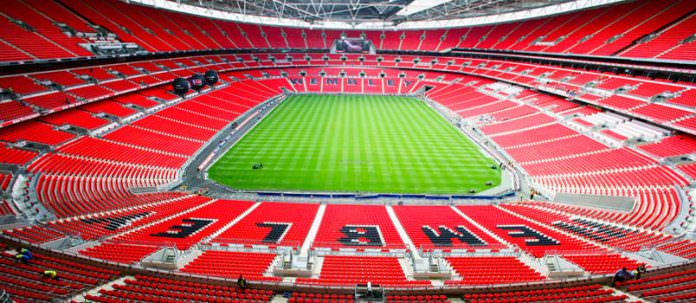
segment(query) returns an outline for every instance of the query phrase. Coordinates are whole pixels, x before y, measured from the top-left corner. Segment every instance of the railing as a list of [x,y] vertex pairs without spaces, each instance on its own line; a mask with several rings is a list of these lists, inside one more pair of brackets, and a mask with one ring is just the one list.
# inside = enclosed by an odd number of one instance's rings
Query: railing
[[[495,289],[502,291],[509,291],[513,289],[524,289],[548,287],[562,287],[574,283],[580,284],[601,283],[608,282],[612,275],[595,275],[586,277],[520,283],[463,286],[459,285],[425,286],[389,287],[393,294],[412,292],[458,294],[469,292],[491,291]],[[80,255],[73,252],[50,249],[51,254],[65,255],[84,260],[109,266],[133,274],[146,274],[161,277],[192,279],[202,283],[215,283],[234,284],[237,280],[224,278],[178,272],[172,272],[168,270],[152,269],[146,269],[137,264],[123,264]],[[299,283],[279,281],[275,282],[267,281],[248,281],[255,287],[262,289],[301,291],[348,292],[353,292],[354,286],[331,286],[309,285]],[[653,267],[648,273],[658,270],[665,270],[682,266],[691,266],[696,265],[696,261],[691,260],[678,263]],[[25,244],[30,245],[27,241],[18,241]]]
[[145,246],[161,248],[170,248],[177,249],[177,246],[175,242],[171,242],[152,240],[153,241],[143,240],[127,240],[111,239],[108,239],[101,241],[101,244],[113,244],[124,245],[141,246]]
[[418,246],[419,252],[421,255],[426,254],[458,255],[479,255],[484,254],[489,255],[501,252],[501,251],[518,252],[518,248],[511,248],[504,244],[499,244],[499,243],[476,246],[469,245],[465,243],[453,243],[447,246],[432,244],[422,244]]
[[216,238],[204,243],[199,244],[199,248],[202,250],[235,250],[242,251],[265,250],[275,251],[278,250],[285,250],[290,249],[294,251],[299,251],[302,245],[301,241],[293,240],[285,240],[275,243],[264,242],[263,240],[251,239],[227,238]]
[[12,298],[11,298],[9,293],[8,293],[3,289],[4,290],[0,290],[0,303],[11,303],[13,302]]
[[359,245],[351,246],[336,242],[313,242],[311,246],[314,255],[337,255],[360,256],[406,256],[411,253],[404,244],[394,244],[376,245],[372,246],[368,245]]
[[453,195],[414,194],[392,193],[342,193],[320,192],[287,192],[265,191],[256,191],[254,193],[263,198],[294,198],[317,199],[352,199],[366,202],[370,201],[386,199],[407,200],[426,200],[434,203],[447,204],[453,200],[499,200],[514,194],[507,193],[499,195],[477,195],[473,194],[469,195],[465,194]]
[[[603,249],[588,249],[584,250],[549,250],[545,251],[545,256],[553,255],[566,256],[588,256],[607,255],[608,251]],[[613,249],[612,251],[617,253],[621,253],[621,250]]]

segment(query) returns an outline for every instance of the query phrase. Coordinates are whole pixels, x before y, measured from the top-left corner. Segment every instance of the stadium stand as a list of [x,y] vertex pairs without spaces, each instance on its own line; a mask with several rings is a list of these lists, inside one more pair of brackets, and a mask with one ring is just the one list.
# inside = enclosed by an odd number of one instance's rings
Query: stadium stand
[[86,299],[97,302],[120,302],[124,300],[149,301],[162,299],[175,301],[180,300],[207,301],[234,297],[238,302],[268,302],[272,294],[270,291],[249,290],[240,290],[233,287],[216,285],[201,283],[193,283],[164,278],[157,278],[143,275],[139,275],[132,278],[125,279],[125,285],[115,285],[114,290],[100,290],[99,295],[87,295]]
[[[409,237],[416,247],[426,250],[439,249],[449,250],[459,248],[463,248],[472,250],[479,249],[499,248],[500,243],[496,240],[460,216],[447,206],[429,206],[425,207],[417,206],[395,206],[394,211],[407,232]],[[447,238],[444,233],[451,233]]]
[[633,280],[617,284],[627,291],[636,295],[646,300],[659,300],[663,302],[683,302],[693,300],[695,295],[693,289],[693,280],[694,270],[687,269],[668,273],[656,274],[637,280]]
[[236,224],[218,235],[210,241],[221,243],[243,243],[250,240],[250,244],[265,244],[271,247],[278,245],[301,246],[305,239],[318,209],[318,205],[312,204],[284,203],[277,202],[271,203],[264,202],[258,207]]
[[518,260],[516,257],[448,257],[447,260],[458,274],[462,276],[462,280],[447,281],[446,283],[453,284],[478,285],[515,283],[544,280],[543,276]]
[[365,284],[370,281],[381,285],[392,286],[421,285],[426,285],[431,283],[428,281],[408,281],[397,258],[391,257],[365,257],[343,256],[326,256],[323,261],[322,270],[318,279],[298,278],[298,282],[305,284],[332,285],[357,284],[360,283]]
[[206,251],[180,270],[183,272],[224,277],[235,279],[241,275],[248,279],[260,281],[266,280],[273,281],[277,281],[281,279],[277,277],[267,277],[263,274],[270,266],[277,254],[274,254],[215,251]]
[[[318,247],[338,248],[343,247],[366,248],[404,248],[402,240],[389,216],[384,206],[344,205],[328,205],[317,234],[313,246]],[[347,236],[350,234],[354,236]]]
[[[48,302],[54,299],[70,302],[270,302],[284,295],[288,302],[354,302],[354,295],[323,292],[369,282],[390,289],[384,302],[449,302],[450,297],[459,296],[467,302],[637,302],[636,297],[653,302],[690,302],[695,298],[692,265],[696,250],[693,238],[696,118],[693,77],[695,6],[694,1],[632,1],[512,22],[449,28],[393,30],[299,28],[220,20],[115,0],[8,0],[0,11],[0,219],[0,286],[17,302]],[[501,196],[482,194],[475,203],[454,196],[346,193],[251,193],[215,185],[194,168],[203,157],[212,162],[274,107],[286,94],[418,95],[493,156],[511,183],[538,188],[539,201],[519,201],[523,191],[506,192]],[[170,90],[173,79],[217,70],[221,83],[179,95]],[[553,255],[575,266],[587,280],[556,283],[544,258]],[[335,54],[328,49],[343,36],[368,38],[379,53]],[[622,211],[553,199],[560,194],[594,200],[597,195],[632,201],[632,209]],[[164,249],[175,251],[175,271],[150,271],[145,259]],[[645,264],[650,270],[641,279],[610,285],[607,277],[623,267],[632,269]],[[273,272],[280,267],[295,265],[286,254],[303,260],[308,275],[296,278]],[[15,260],[15,250],[4,243],[35,248],[35,258],[26,264]],[[230,286],[241,274],[252,283],[247,290]],[[452,276],[422,279],[417,274],[435,274],[440,266]],[[39,278],[42,271],[58,270],[60,279]],[[110,44],[118,53],[104,55],[98,47]],[[475,286],[495,287],[481,292]]]
[[535,290],[507,292],[501,292],[478,294],[470,294],[464,295],[464,299],[468,302],[477,303],[492,302],[496,302],[504,300],[530,302],[556,300],[561,300],[565,302],[626,302],[627,295],[618,294],[610,289],[603,289],[601,285],[589,285],[587,286],[570,287],[541,289]]

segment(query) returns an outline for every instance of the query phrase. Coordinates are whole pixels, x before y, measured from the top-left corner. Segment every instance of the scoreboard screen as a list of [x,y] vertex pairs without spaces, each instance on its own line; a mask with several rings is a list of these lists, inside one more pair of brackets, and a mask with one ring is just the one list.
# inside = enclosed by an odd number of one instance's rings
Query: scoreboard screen
[[338,40],[336,44],[336,52],[353,53],[368,53],[370,49],[370,46],[368,41],[364,39],[358,38],[344,38]]

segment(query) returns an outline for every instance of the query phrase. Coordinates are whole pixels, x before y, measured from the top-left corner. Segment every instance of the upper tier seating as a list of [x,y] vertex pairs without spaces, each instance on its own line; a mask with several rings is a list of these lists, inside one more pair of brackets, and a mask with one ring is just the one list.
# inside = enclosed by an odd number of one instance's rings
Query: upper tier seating
[[[71,20],[72,13],[60,8],[55,3],[50,3],[46,6],[42,5],[35,5],[42,3],[37,1],[8,0],[6,7],[2,11],[5,16],[24,22],[37,37],[43,38],[44,43],[36,44],[37,46],[41,45],[41,49],[37,48],[33,49],[36,56],[46,58],[42,55],[48,55],[48,51],[53,48],[54,49],[63,51],[65,55],[54,58],[81,56],[92,56],[91,52],[77,44],[86,42],[85,39],[67,35],[55,24],[64,20]],[[17,33],[25,36],[30,33]],[[56,45],[50,45],[46,42],[50,42]],[[81,29],[88,29],[84,27]]]
[[633,47],[621,53],[622,56],[635,57],[663,58],[664,59],[692,59],[693,47],[692,43],[684,41],[688,38],[693,37],[693,28],[696,27],[696,14],[691,14],[657,33],[655,37],[644,43],[639,43]]
[[[23,20],[24,11],[32,11],[29,9],[23,9],[16,4],[9,4],[2,11],[2,16],[0,16],[0,36],[5,42],[2,43],[4,51],[8,56],[2,57],[2,61],[19,61],[45,59],[68,58],[82,56],[89,56],[92,54],[84,50],[79,55],[73,52],[65,49],[64,46],[73,47],[78,47],[77,43],[82,41],[82,39],[74,40],[70,40],[55,28],[55,34],[57,38],[62,35],[66,38],[61,45],[49,39],[40,32],[46,33],[52,29],[42,28],[36,28],[42,32],[32,31],[14,22],[21,21],[30,26],[29,20]],[[11,12],[5,11],[11,7],[17,11],[14,12],[14,17],[23,19],[15,19],[7,14]],[[29,18],[33,17],[30,14]]]
[[[686,86],[682,84],[670,84],[645,78],[620,76],[608,74],[586,72],[589,79],[596,79],[601,82],[598,89],[614,92],[619,87],[632,87],[627,93],[636,96],[630,98],[616,94],[604,99],[600,96],[588,94],[579,94],[586,101],[617,108],[615,102],[629,102],[634,111],[626,111],[627,114],[652,120],[686,130],[696,129],[688,112],[682,109],[667,107],[670,111],[669,117],[665,119],[659,110],[664,105],[656,104],[648,104],[645,99],[665,91],[678,94],[678,98],[662,100],[679,104],[679,99],[688,99],[688,94],[684,95]],[[461,75],[463,79],[475,81],[476,85],[470,83],[445,85],[435,82],[428,84],[438,87],[427,93],[431,98],[472,119],[480,117],[489,117],[499,123],[508,119],[525,118],[519,122],[530,121],[526,115],[535,112],[534,108],[507,102],[489,103],[498,99],[475,90],[477,85],[483,87],[493,81]],[[20,102],[26,102],[18,108],[23,114],[19,118],[27,119],[40,114],[47,114],[30,111],[28,104],[53,111],[74,107],[85,100],[72,93],[77,92],[92,101],[104,98],[110,95],[122,93],[89,84],[77,78],[76,73],[87,73],[89,69],[88,68],[31,74],[28,76],[40,79],[50,79],[67,86],[78,85],[67,92],[55,91],[32,96],[22,96]],[[569,85],[581,91],[586,80],[575,83],[560,75],[575,75],[577,71],[570,69],[540,67],[534,64],[521,63],[514,65],[504,64],[520,68],[500,71],[497,60],[475,60],[467,67],[459,67],[455,69],[443,64],[427,66],[399,63],[405,67],[413,66],[422,69],[459,70],[476,74],[488,75],[531,85],[537,85],[536,73],[543,74],[549,73],[558,74],[559,78],[546,78],[564,86]],[[355,88],[345,85],[349,79],[336,79],[350,90],[378,93],[413,91],[412,87],[416,87],[424,85],[411,80],[410,76],[416,77],[418,73],[405,72],[408,78],[400,79],[380,79],[374,87],[369,85],[370,79],[359,79]],[[172,60],[165,59],[149,62],[135,62],[129,64],[114,65],[94,70],[111,70],[125,66],[136,66],[151,70],[153,74],[146,77],[160,77],[165,81],[141,83],[142,86],[161,84],[176,77],[172,72],[163,71],[159,66],[172,66],[174,72],[189,72],[206,68],[221,69],[224,65],[217,65],[184,69]],[[294,91],[296,86],[289,85],[285,79],[270,79],[261,81],[242,81],[238,83],[241,89],[249,87],[249,83],[256,83],[248,96],[230,88],[227,94],[218,93],[222,96],[234,95],[238,99],[264,99],[276,94],[281,86]],[[528,91],[518,97],[528,103],[555,112],[564,112],[578,107],[577,103],[567,102],[559,98]],[[292,65],[299,66],[311,63],[301,60],[280,64],[263,57],[265,61],[254,62],[249,55],[244,64],[237,62],[237,58],[247,58],[241,55],[235,57],[217,56],[212,58],[231,60],[241,67],[249,66],[254,67],[266,66],[281,67]],[[328,63],[344,65],[349,76],[359,69],[350,67],[346,64],[375,65],[385,66],[387,61],[378,62],[368,56],[366,62],[359,62],[357,55],[344,62],[338,59],[340,55],[330,55]],[[158,104],[140,97],[119,96],[108,100],[149,108]],[[129,94],[131,96],[153,96],[166,100],[171,100],[177,97],[167,93],[160,87]],[[260,70],[229,73],[239,79],[244,79],[246,74],[256,77],[264,77]],[[321,85],[314,86],[300,82],[299,87],[300,91],[323,89]],[[192,63],[209,64],[200,57],[176,60]],[[278,69],[264,69],[263,73],[280,77]],[[439,76],[449,80],[450,76],[425,71],[429,77],[435,78]],[[368,68],[364,70],[367,76],[379,77],[379,73]],[[27,77],[9,76],[3,79],[19,81]],[[384,56],[386,60],[392,60],[391,65],[397,56]],[[326,70],[337,73],[344,69],[332,68]],[[522,74],[520,72],[533,70],[535,74]],[[257,92],[259,89],[268,90],[269,94]],[[101,82],[100,85],[107,86],[113,82]],[[337,85],[333,89],[337,91],[341,89],[341,85]],[[393,77],[398,77],[398,71],[394,71]],[[414,58],[400,57],[406,61]],[[131,82],[141,82],[131,77]],[[324,79],[316,78],[318,84]],[[389,76],[391,71],[383,70]],[[326,91],[332,88],[324,85]],[[298,71],[288,71],[290,75]],[[261,82],[268,84],[257,85]],[[99,113],[86,107],[90,111]],[[310,79],[303,78],[305,82]]]
[[[448,29],[391,31],[373,30],[336,30],[280,28],[273,26],[239,23],[205,18],[125,3],[114,0],[89,3],[79,0],[50,1],[45,5],[34,5],[37,0],[12,0],[12,4],[2,10],[3,30],[0,34],[3,60],[12,61],[93,56],[91,52],[77,45],[86,39],[66,36],[55,23],[64,23],[75,31],[90,33],[94,31],[83,19],[100,26],[117,35],[120,41],[134,43],[151,52],[187,51],[229,48],[252,49],[274,48],[327,49],[343,34],[349,37],[367,36],[378,49],[397,50],[439,51],[454,48],[467,48],[541,52],[587,54],[607,56],[617,54],[632,57],[653,57],[668,59],[688,59],[693,52],[693,43],[686,42],[692,33],[689,30],[696,17],[684,13],[694,11],[693,1],[658,2],[645,0],[574,12],[566,14],[512,23]],[[650,34],[657,36],[652,39],[641,39]],[[24,27],[10,21],[24,22]],[[631,20],[642,20],[638,24]]]

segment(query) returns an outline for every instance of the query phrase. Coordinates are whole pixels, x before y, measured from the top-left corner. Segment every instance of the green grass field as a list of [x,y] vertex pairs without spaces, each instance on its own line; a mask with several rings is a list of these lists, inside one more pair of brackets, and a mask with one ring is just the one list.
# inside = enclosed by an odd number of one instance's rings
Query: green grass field
[[[384,193],[418,193],[449,194],[466,193],[471,189],[481,191],[491,187],[484,184],[490,180],[496,187],[500,182],[500,171],[489,168],[495,162],[483,155],[478,147],[423,101],[408,97],[376,96],[303,95],[290,97],[284,101],[247,134],[209,169],[209,178],[236,189],[255,190]],[[262,163],[263,169],[251,169],[255,163]]]

